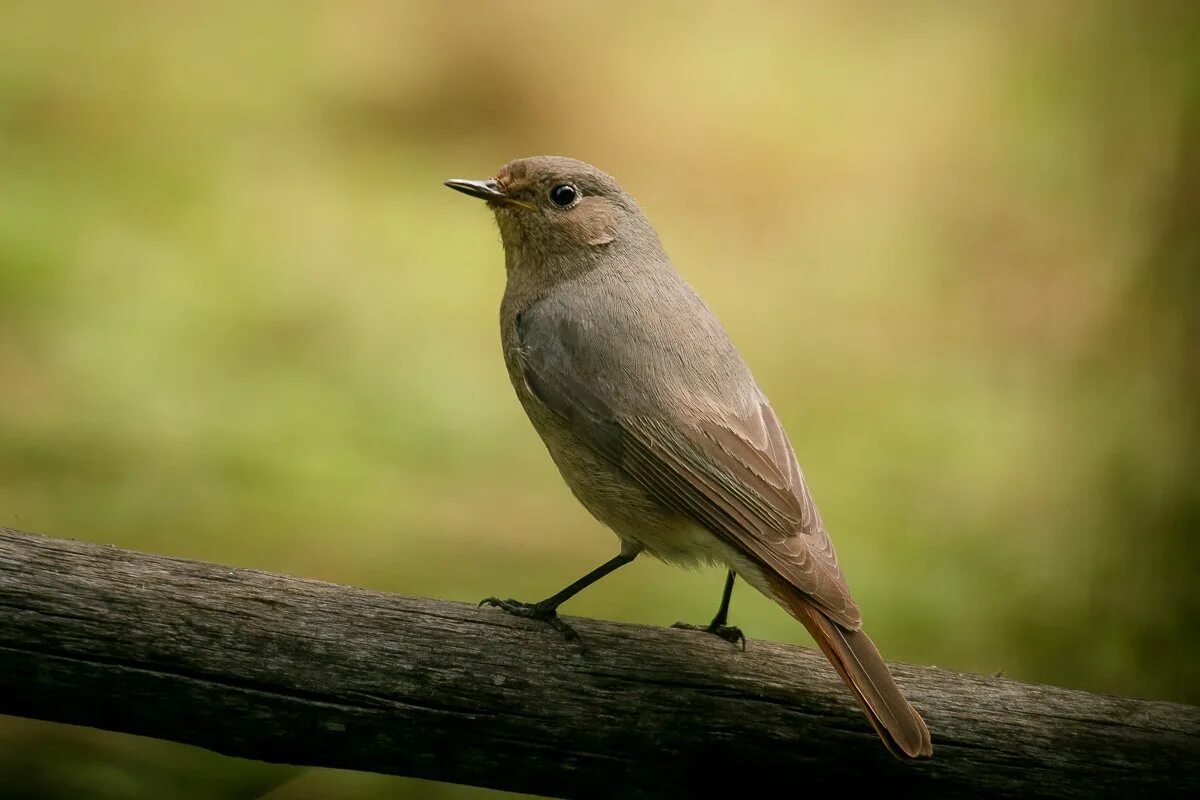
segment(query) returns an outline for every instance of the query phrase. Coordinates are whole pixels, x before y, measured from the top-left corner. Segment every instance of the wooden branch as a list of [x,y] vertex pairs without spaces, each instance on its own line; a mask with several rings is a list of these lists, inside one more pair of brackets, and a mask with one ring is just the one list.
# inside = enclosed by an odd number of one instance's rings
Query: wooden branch
[[1200,797],[1200,709],[1166,702],[1147,702],[897,664],[893,670],[933,730],[935,757],[915,763],[897,761],[886,753],[828,664],[817,651],[751,640],[744,654],[710,635],[573,618],[587,650],[542,625],[467,605],[386,594],[313,581],[43,537],[0,528],[0,712],[170,739],[252,759],[390,773],[557,796],[662,797],[737,785],[756,794],[768,788],[799,795],[886,786],[890,792],[966,797]]

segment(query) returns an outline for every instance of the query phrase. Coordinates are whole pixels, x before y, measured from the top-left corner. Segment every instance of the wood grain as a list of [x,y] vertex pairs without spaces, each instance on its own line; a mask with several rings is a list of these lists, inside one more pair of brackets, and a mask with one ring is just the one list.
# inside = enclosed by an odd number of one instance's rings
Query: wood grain
[[0,528],[0,712],[152,736],[252,759],[373,771],[564,797],[661,797],[727,788],[795,794],[886,788],[890,793],[974,797],[1200,797],[1200,708],[1120,698],[901,664],[891,666],[933,731],[934,758],[908,764],[889,757],[824,658],[815,650],[751,640],[744,653],[712,637],[692,632],[571,618],[587,649],[565,641],[546,626],[465,604],[393,595],[263,572],[151,555]]

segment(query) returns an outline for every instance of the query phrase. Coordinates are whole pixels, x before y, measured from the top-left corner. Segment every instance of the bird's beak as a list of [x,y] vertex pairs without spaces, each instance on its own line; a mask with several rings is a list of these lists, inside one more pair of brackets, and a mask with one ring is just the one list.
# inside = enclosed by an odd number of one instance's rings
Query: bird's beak
[[529,207],[529,204],[509,196],[502,191],[498,182],[493,179],[483,180],[451,179],[444,182],[445,186],[468,195],[485,200],[491,203]]

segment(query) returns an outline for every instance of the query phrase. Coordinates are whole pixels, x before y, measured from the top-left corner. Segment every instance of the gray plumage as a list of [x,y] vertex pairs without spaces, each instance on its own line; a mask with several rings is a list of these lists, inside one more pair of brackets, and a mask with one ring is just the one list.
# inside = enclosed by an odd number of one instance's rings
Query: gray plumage
[[[557,156],[511,161],[491,182],[449,185],[486,198],[496,215],[506,255],[507,281],[500,321],[504,356],[515,391],[568,486],[583,505],[618,536],[627,557],[644,552],[675,564],[723,563],[804,623],[853,692],[872,724],[893,753],[911,756],[930,754],[929,731],[903,695],[861,627],[861,618],[783,427],[722,325],[674,268],[638,205],[609,176],[582,162]],[[555,200],[574,197],[565,207]]]

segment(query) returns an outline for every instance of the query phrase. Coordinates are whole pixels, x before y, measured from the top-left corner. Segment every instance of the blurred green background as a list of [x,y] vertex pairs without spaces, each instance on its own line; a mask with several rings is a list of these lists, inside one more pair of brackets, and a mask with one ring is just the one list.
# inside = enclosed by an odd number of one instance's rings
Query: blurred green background
[[[5,3],[0,6],[0,525],[448,600],[545,596],[615,553],[616,542],[570,497],[515,400],[501,363],[496,314],[505,276],[495,226],[485,208],[441,187],[444,177],[485,177],[510,158],[549,152],[580,157],[612,173],[642,202],[678,266],[726,323],[788,428],[874,638],[889,658],[1132,696],[1200,702],[1200,483],[1200,79],[1200,41],[1194,4],[1026,3],[1010,4],[342,3]],[[0,717],[0,794],[32,798],[485,797],[492,793],[385,777],[257,764],[140,738]],[[572,600],[566,613],[654,624],[708,620],[720,596],[721,572],[688,573],[642,560]],[[753,637],[809,644],[801,626],[743,586],[734,596],[733,619]]]

